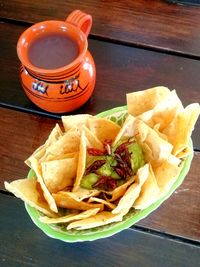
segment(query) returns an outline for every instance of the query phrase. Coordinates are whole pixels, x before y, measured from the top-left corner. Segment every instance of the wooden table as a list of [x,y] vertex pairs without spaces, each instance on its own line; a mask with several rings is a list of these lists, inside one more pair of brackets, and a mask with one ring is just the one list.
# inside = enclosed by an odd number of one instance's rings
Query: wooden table
[[149,0],[101,1],[90,0],[82,1],[43,1],[13,0],[9,1],[1,0],[0,5],[0,64],[1,68],[0,81],[0,129],[0,153],[1,157],[0,166],[0,223],[1,227],[0,236],[0,266],[122,266],[186,266],[200,266],[200,174],[200,121],[198,121],[192,137],[194,144],[194,157],[190,171],[183,183],[163,205],[149,216],[130,228],[112,237],[92,242],[69,244],[47,237],[32,223],[25,210],[23,202],[6,192],[3,184],[4,180],[10,181],[26,177],[28,169],[23,162],[45,139],[52,128],[59,119],[60,115],[48,113],[38,108],[27,99],[21,87],[18,76],[19,63],[16,53],[16,44],[20,34],[33,23],[50,19],[57,19],[64,20],[71,11],[78,8],[92,15],[94,20],[92,29],[89,39],[89,48],[96,62],[97,78],[95,92],[87,103],[73,114],[83,113],[96,114],[104,110],[125,104],[125,93],[141,90],[158,85],[164,85],[172,89],[176,89],[178,94],[185,105],[200,101],[200,7],[184,6],[169,4],[164,1]]

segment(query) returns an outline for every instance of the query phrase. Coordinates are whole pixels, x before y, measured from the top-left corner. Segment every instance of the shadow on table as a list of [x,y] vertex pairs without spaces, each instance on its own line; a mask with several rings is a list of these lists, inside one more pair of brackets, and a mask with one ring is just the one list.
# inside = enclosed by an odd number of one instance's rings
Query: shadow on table
[[200,6],[200,0],[165,0],[166,2],[175,4],[184,5],[191,5]]

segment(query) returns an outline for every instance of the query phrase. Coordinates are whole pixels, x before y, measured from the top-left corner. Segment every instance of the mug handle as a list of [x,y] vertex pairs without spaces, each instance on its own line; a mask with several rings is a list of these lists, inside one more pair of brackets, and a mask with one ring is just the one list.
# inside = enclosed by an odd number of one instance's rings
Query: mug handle
[[91,29],[92,23],[92,16],[83,12],[80,10],[75,10],[71,13],[70,13],[66,20],[66,22],[68,22],[76,26],[81,29],[81,30],[86,36],[87,37]]

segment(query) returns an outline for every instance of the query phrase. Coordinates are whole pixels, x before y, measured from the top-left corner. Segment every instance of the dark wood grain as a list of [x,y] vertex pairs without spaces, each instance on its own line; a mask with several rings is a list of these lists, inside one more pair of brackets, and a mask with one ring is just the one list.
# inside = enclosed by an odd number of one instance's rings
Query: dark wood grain
[[[118,45],[110,44],[105,42],[89,40],[89,48],[93,56],[96,63],[97,73],[97,80],[95,90],[93,95],[87,103],[74,113],[89,113],[94,114],[110,108],[126,104],[125,94],[129,92],[146,89],[158,85],[164,85],[172,89],[176,89],[178,94],[184,105],[194,102],[199,102],[200,98],[200,82],[199,77],[200,65],[200,61],[159,53]],[[25,27],[4,23],[0,23],[0,36],[2,36],[0,44],[0,49],[2,56],[0,59],[0,65],[4,66],[0,73],[0,104],[5,105],[11,105],[21,109],[33,112],[43,112],[51,116],[55,115],[41,110],[29,101],[25,95],[20,84],[18,73],[19,62],[16,53],[16,46],[17,40],[21,32],[25,30]],[[200,148],[200,121],[196,125],[196,130],[193,136],[194,148]]]
[[34,23],[42,20],[57,19],[64,20],[69,13],[75,9],[80,9],[92,15],[93,19],[92,35],[109,39],[121,41],[140,46],[168,51],[176,51],[177,53],[186,54],[193,56],[200,57],[199,35],[200,27],[200,7],[182,6],[170,4],[160,0],[141,0],[133,1],[129,0],[123,1],[103,1],[90,0],[82,1],[78,0],[74,1],[68,1],[60,0],[59,2],[51,0],[47,2],[37,0],[33,1],[19,0],[14,0],[10,1],[2,0],[1,3],[0,16],[6,18]]
[[180,267],[194,267],[198,266],[200,249],[198,246],[184,243],[131,229],[125,230],[120,233],[108,238],[90,242],[68,244],[48,237],[38,229],[28,217],[23,204],[15,198],[0,194],[0,210],[1,214],[0,219],[1,228],[0,235],[0,258],[2,267],[27,266],[58,266],[75,266],[80,267],[85,266],[92,267],[109,266],[107,267],[121,266],[126,267],[130,266],[159,267],[169,267],[173,266]]
[[[0,109],[0,223],[1,227],[0,236],[0,266],[4,267],[21,266],[112,266],[142,266],[151,267],[164,266],[193,267],[199,266],[200,258],[200,185],[199,181],[200,165],[200,153],[195,152],[191,168],[182,185],[153,213],[130,228],[112,237],[92,242],[69,244],[49,238],[36,227],[26,213],[23,202],[13,196],[7,194],[3,184],[5,180],[10,181],[26,177],[29,170],[24,161],[36,148],[44,142],[56,122],[60,123],[60,115],[48,113],[38,108],[27,99],[21,87],[18,75],[19,62],[16,53],[16,43],[21,33],[33,23],[44,20],[53,19],[64,20],[71,11],[78,8],[93,16],[93,25],[89,41],[89,48],[95,60],[97,69],[97,81],[94,93],[85,105],[71,114],[83,113],[96,114],[100,112],[126,103],[125,93],[141,90],[158,85],[164,85],[176,90],[185,106],[193,102],[200,102],[200,83],[199,79],[200,65],[200,48],[199,43],[200,21],[200,8],[173,5],[160,0],[116,1],[95,0],[77,1],[54,1],[0,0],[0,54],[0,106],[5,107]],[[195,150],[200,151],[200,119],[192,136]]]
[[161,205],[158,210],[143,220],[138,223],[138,225],[156,230],[163,232],[174,233],[172,234],[183,236],[192,239],[200,241],[200,208],[200,181],[199,183],[200,175],[200,153],[195,153],[191,166],[190,170],[182,185],[174,192],[172,196]]
[[18,178],[22,178],[26,176],[28,172],[28,167],[23,163],[26,158],[38,147],[45,142],[50,132],[58,121],[53,119],[50,119],[28,114],[0,108],[0,137],[0,149],[1,147],[0,153],[1,155],[0,168],[2,172],[1,175],[1,189],[3,185],[3,180],[12,180]]
[[[50,131],[58,121],[20,112],[0,108],[0,129],[2,129],[0,133],[0,145],[1,149],[0,154],[1,161],[0,170],[1,175],[0,182],[0,189],[5,190],[3,184],[4,180],[11,181],[21,178],[26,178],[28,171],[28,167],[24,164],[24,160],[39,146],[45,141]],[[200,235],[199,231],[200,227],[200,212],[199,208],[200,204],[200,186],[199,182],[200,164],[200,153],[195,153],[190,171],[181,187],[178,188],[171,198],[164,203],[160,208],[151,215],[137,224],[137,225],[163,232],[196,240],[200,240]]]

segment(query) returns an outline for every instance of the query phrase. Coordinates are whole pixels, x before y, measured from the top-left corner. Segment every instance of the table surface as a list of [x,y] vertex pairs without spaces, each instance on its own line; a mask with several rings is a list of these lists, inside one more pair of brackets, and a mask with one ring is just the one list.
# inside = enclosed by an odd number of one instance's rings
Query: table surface
[[89,38],[89,49],[95,60],[97,71],[97,78],[95,90],[92,96],[85,105],[71,114],[88,113],[94,115],[102,111],[126,104],[125,93],[146,89],[158,85],[163,85],[176,90],[184,105],[200,101],[200,7],[170,4],[165,1],[148,0],[102,1],[93,0],[77,1],[56,1],[0,0],[0,64],[1,68],[0,79],[0,155],[1,159],[0,164],[0,223],[1,227],[0,236],[0,266],[176,266],[200,266],[200,133],[200,121],[198,121],[192,136],[194,147],[194,157],[191,168],[182,185],[155,211],[147,217],[128,229],[111,237],[92,242],[69,244],[46,237],[32,222],[25,211],[23,202],[7,192],[4,187],[4,180],[10,181],[26,177],[28,170],[23,161],[44,141],[55,123],[60,120],[60,115],[49,113],[40,109],[28,100],[21,87],[18,74],[19,63],[16,53],[16,44],[20,34],[29,26],[37,22],[51,19],[64,20],[71,11],[79,9],[93,16],[93,25]]

